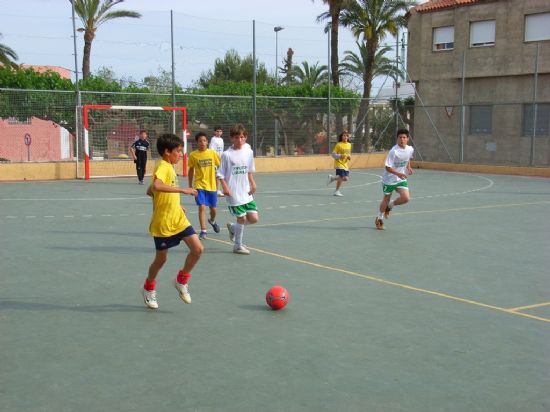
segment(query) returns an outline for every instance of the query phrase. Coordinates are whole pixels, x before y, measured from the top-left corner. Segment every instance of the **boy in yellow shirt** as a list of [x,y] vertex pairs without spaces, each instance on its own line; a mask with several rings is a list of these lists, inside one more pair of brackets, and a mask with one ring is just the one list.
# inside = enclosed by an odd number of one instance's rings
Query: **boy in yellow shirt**
[[158,305],[155,288],[157,275],[167,260],[168,249],[178,245],[183,239],[189,250],[183,267],[179,272],[173,284],[178,291],[180,298],[186,303],[191,303],[191,298],[188,287],[188,282],[191,275],[191,271],[200,258],[203,251],[203,246],[186,216],[185,211],[180,203],[180,194],[197,195],[197,190],[190,188],[178,188],[177,176],[174,167],[181,155],[183,141],[177,136],[173,134],[162,134],[157,141],[157,149],[162,158],[157,164],[152,177],[152,182],[146,193],[153,198],[153,211],[150,223],[149,230],[154,239],[156,251],[155,257],[149,268],[142,293],[146,306],[152,309],[157,309]]
[[331,155],[334,160],[334,164],[336,176],[328,175],[327,185],[331,184],[334,181],[336,181],[336,189],[333,196],[344,196],[340,191],[341,184],[349,179],[349,168],[348,163],[351,158],[351,143],[349,143],[349,133],[345,131],[338,136],[338,141],[333,150]]
[[198,146],[198,149],[190,153],[189,160],[188,179],[189,185],[198,191],[195,201],[198,207],[199,221],[201,228],[199,239],[204,239],[207,237],[206,224],[206,207],[209,207],[210,216],[208,222],[216,233],[220,233],[220,228],[216,221],[217,194],[216,177],[216,168],[220,166],[220,158],[216,151],[208,148],[208,139],[205,133],[200,132],[195,135],[195,140]]

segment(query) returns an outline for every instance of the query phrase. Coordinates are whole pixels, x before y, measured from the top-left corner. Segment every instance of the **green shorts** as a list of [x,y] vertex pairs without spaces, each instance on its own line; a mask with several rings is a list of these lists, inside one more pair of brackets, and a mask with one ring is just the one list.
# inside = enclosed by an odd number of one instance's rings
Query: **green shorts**
[[256,202],[253,199],[252,201],[246,204],[237,206],[228,206],[228,208],[230,212],[233,216],[240,217],[244,216],[248,213],[258,213]]
[[383,193],[387,195],[388,194],[390,194],[395,190],[399,188],[403,188],[408,190],[408,184],[407,180],[403,180],[405,181],[402,181],[392,185],[388,185],[384,184],[382,185]]

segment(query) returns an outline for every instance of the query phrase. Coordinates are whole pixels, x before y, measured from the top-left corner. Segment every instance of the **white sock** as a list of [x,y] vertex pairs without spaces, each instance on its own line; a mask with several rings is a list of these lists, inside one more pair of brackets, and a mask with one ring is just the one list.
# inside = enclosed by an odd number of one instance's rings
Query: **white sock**
[[235,234],[235,245],[240,246],[242,245],[242,242],[244,230],[244,226],[243,224],[235,223],[233,226]]
[[379,212],[378,217],[379,219],[383,220],[384,218],[384,214],[383,212]]
[[393,200],[389,202],[388,207],[390,209],[392,209],[394,206],[394,202]]

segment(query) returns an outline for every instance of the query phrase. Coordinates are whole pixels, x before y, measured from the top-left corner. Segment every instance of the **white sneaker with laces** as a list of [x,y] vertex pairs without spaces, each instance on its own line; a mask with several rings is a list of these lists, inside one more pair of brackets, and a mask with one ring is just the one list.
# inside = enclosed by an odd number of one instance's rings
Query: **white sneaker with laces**
[[149,308],[152,309],[158,309],[158,304],[156,295],[156,291],[154,290],[149,291],[145,289],[142,289],[142,293],[145,305]]
[[334,196],[337,196],[340,197],[344,195],[338,190],[337,189],[334,193]]
[[227,227],[229,233],[229,237],[232,242],[234,242],[235,234],[232,223],[227,223],[226,227]]
[[225,197],[224,193],[220,190],[217,191],[217,196],[220,197]]
[[329,174],[328,177],[327,182],[327,186],[331,184],[334,180],[333,177],[333,175]]
[[235,245],[233,249],[233,253],[245,255],[249,255],[250,253],[250,252],[245,245]]
[[178,280],[174,280],[174,286],[177,290],[179,293],[180,298],[187,304],[191,304],[192,302],[189,292],[188,284],[183,285],[178,282],[176,281]]

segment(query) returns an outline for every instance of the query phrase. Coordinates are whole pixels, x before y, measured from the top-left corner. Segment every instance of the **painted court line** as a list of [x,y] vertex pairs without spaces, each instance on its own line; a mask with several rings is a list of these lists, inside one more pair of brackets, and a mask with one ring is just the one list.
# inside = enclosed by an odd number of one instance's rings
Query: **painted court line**
[[510,311],[515,311],[513,312],[519,311],[536,308],[547,306],[550,306],[550,302],[542,302],[544,303],[535,304],[524,306],[509,308]]
[[[550,323],[550,319],[519,312],[513,310],[468,299],[432,290],[420,288],[414,286],[388,280],[370,275],[325,265],[268,251],[247,246],[249,250],[293,262],[322,269],[338,272],[346,275],[360,278],[387,285],[397,287],[411,291],[435,296],[455,301],[480,307],[527,318],[544,322]],[[209,240],[229,245],[233,244],[227,241],[211,238],[207,238]]]

